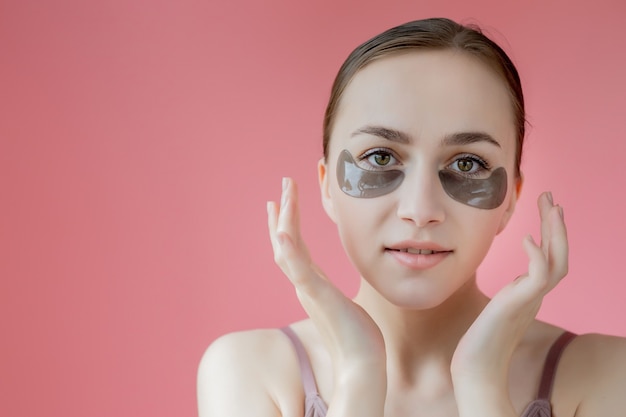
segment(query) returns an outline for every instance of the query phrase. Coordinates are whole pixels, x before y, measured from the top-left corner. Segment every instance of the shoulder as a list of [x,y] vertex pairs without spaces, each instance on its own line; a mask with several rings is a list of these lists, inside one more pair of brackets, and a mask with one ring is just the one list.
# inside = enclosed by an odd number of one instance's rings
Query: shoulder
[[199,413],[201,417],[229,415],[234,417],[252,415],[265,416],[281,416],[298,415],[298,405],[303,401],[298,365],[294,350],[286,336],[279,329],[263,329],[231,333],[220,337],[209,346],[201,359],[198,370],[197,390]]
[[[586,359],[583,362],[590,370],[594,368],[600,371],[606,371],[618,365],[626,363],[626,338],[600,334],[584,334],[576,337],[572,343],[572,355],[579,357],[579,359]],[[593,363],[589,363],[590,359]]]
[[578,417],[597,416],[601,415],[605,417],[623,415],[626,409],[626,392],[624,388],[626,384],[626,338],[597,334],[584,334],[576,337],[564,353],[559,371],[563,380],[567,381],[571,391],[575,393],[580,400],[574,415]]
[[[567,360],[568,367],[576,369],[580,376],[585,376],[586,383],[589,387],[591,393],[597,389],[605,389],[611,386],[615,382],[626,383],[626,339],[621,337],[596,334],[584,334],[576,337],[564,355],[564,360]],[[623,389],[623,384],[619,389]]]

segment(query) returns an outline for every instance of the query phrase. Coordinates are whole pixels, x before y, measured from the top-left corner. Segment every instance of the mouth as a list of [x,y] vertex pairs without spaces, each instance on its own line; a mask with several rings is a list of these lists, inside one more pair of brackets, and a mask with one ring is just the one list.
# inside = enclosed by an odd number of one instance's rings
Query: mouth
[[[425,270],[434,267],[453,253],[453,250],[449,250],[439,247],[435,244],[421,244],[422,248],[417,248],[413,246],[398,245],[394,247],[385,248],[385,252],[393,258],[397,262],[404,267],[414,270]],[[419,246],[420,244],[415,245]]]
[[405,248],[403,249],[388,249],[386,250],[401,252],[413,254],[424,255],[430,255],[440,253],[446,253],[451,251],[434,250],[428,249],[427,249]]
[[451,250],[423,249],[408,247],[406,248],[387,248],[384,250],[394,252],[413,254],[418,255],[430,255],[444,253],[451,253]]

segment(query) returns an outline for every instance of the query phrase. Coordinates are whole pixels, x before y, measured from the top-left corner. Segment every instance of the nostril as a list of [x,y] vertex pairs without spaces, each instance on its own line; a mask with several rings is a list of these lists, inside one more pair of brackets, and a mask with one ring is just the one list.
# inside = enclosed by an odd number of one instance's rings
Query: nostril
[[440,197],[428,197],[416,195],[413,199],[406,198],[398,203],[397,216],[404,220],[410,221],[420,226],[424,226],[430,223],[435,223],[443,221],[445,217],[445,211]]

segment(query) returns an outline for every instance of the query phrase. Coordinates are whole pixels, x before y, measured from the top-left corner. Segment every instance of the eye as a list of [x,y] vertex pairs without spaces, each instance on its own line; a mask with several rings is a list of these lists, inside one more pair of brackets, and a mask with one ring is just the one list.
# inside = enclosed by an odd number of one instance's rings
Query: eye
[[464,158],[456,161],[457,166],[459,170],[465,172],[471,172],[474,166],[474,161],[468,158]]
[[464,156],[457,157],[447,168],[462,175],[470,177],[474,177],[479,176],[490,170],[489,163],[481,158],[475,155],[462,155]]
[[376,153],[370,157],[370,163],[373,158],[373,162],[377,165],[382,166],[388,165],[391,160],[391,155],[387,154],[380,153]]
[[359,159],[362,163],[362,168],[373,170],[380,169],[392,166],[397,164],[398,162],[397,158],[393,155],[391,151],[384,149],[379,148],[370,150],[364,153]]

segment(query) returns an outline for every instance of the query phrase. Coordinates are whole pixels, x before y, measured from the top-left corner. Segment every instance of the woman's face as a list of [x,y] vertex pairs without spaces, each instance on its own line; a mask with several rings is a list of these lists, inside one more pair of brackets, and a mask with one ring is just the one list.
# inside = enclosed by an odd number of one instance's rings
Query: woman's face
[[[365,280],[392,303],[410,308],[429,308],[440,304],[470,280],[486,254],[494,237],[504,228],[515,206],[518,186],[515,176],[515,157],[516,143],[513,111],[510,97],[503,81],[483,63],[463,52],[445,50],[409,52],[389,56],[373,62],[357,73],[345,91],[334,122],[327,161],[320,161],[320,181],[325,210],[337,225],[345,249]],[[460,197],[443,178],[446,174],[456,182],[483,180],[472,183],[492,185],[494,171],[501,166],[506,172],[506,181],[495,187],[504,192],[504,199],[496,199],[495,208],[479,208],[467,197],[467,193]],[[348,154],[354,159],[356,168],[352,173],[365,173],[374,192],[361,194],[350,193],[346,188],[346,173],[337,171],[338,164],[343,165]],[[387,179],[396,176],[395,185],[389,187]]]

